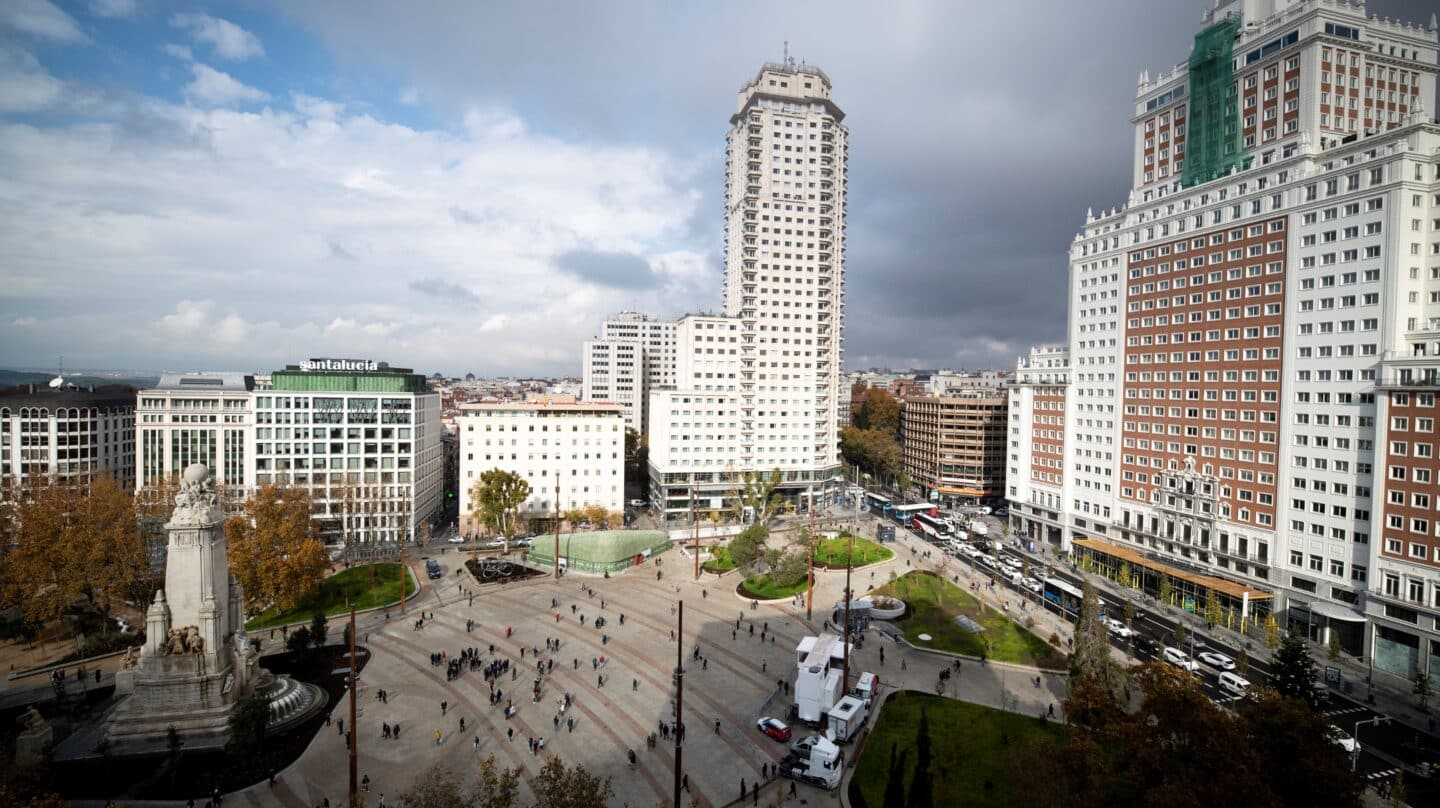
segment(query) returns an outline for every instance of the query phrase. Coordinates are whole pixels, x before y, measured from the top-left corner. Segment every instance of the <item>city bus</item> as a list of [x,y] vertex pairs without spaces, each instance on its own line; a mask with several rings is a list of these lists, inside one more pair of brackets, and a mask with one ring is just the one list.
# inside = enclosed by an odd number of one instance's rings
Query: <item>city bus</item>
[[1056,577],[1048,577],[1044,579],[1043,594],[1047,606],[1058,611],[1063,615],[1071,619],[1078,619],[1083,594],[1080,589]]
[[925,514],[934,517],[937,511],[936,505],[924,503],[894,506],[891,510],[892,516],[898,523],[908,526],[912,526],[915,515]]
[[951,533],[951,527],[936,517],[921,512],[913,517],[913,525],[932,540],[944,537],[948,537]]
[[868,511],[876,514],[883,515],[890,509],[891,501],[889,497],[874,493],[866,492],[864,499],[864,505]]

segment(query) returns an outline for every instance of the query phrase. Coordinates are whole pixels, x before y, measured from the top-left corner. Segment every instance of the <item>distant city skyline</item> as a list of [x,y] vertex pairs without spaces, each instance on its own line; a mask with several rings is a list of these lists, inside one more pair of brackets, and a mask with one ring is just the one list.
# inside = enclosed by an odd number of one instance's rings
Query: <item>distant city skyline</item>
[[[1006,367],[1031,344],[1064,338],[1064,306],[1050,291],[1064,284],[1067,248],[1085,209],[1120,205],[1128,188],[1124,122],[1138,72],[1164,73],[1186,51],[1206,1],[1155,7],[1114,0],[1084,5],[916,3],[902,14],[859,4],[765,8],[763,27],[726,24],[743,6],[672,10],[630,5],[580,7],[558,12],[529,4],[409,8],[388,4],[171,4],[22,1],[0,7],[0,163],[0,267],[0,366],[44,367],[62,353],[76,368],[239,369],[278,367],[316,355],[375,357],[450,374],[577,375],[580,344],[606,316],[627,308],[669,317],[714,304],[722,284],[724,136],[737,76],[784,53],[820,65],[845,87],[863,156],[851,167],[845,367]],[[1433,9],[1420,0],[1372,0],[1369,13],[1423,21]],[[991,31],[960,49],[945,31]],[[1106,48],[1072,46],[1103,31]]]

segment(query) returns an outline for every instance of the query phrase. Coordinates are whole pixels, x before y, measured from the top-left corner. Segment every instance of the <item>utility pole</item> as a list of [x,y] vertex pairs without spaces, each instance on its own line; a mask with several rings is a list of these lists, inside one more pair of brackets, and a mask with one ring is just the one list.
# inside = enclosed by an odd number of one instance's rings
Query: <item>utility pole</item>
[[357,752],[358,734],[356,724],[357,709],[356,704],[356,621],[354,605],[351,601],[349,620],[350,635],[349,650],[349,674],[348,678],[349,700],[349,714],[350,732],[348,738],[348,779],[350,806],[361,805],[358,787],[358,761]]
[[813,615],[814,554],[814,492],[812,486],[809,490],[809,505],[808,509],[809,525],[807,539],[807,596],[806,600],[807,616],[807,621],[812,619]]
[[692,490],[692,516],[694,520],[694,577],[698,581],[700,576],[699,551],[699,523],[698,501],[699,489],[697,483]]
[[561,473],[557,469],[556,476],[556,494],[554,556],[554,574],[557,581],[560,577],[559,558],[560,525],[561,521],[560,512],[561,503],[560,496],[560,483]]
[[674,735],[675,741],[675,765],[673,777],[673,808],[681,808],[683,733],[683,644],[683,600],[678,602],[676,645],[677,653],[675,671],[676,692],[675,727]]
[[406,537],[404,529],[402,528],[400,539],[400,596],[400,604],[402,616],[406,613],[406,593],[408,582],[408,576],[405,553]]
[[853,533],[847,537],[847,559],[845,597],[845,616],[844,649],[842,681],[842,694],[848,693],[850,680],[849,671],[850,639],[851,627],[850,613],[852,596],[851,585],[851,573],[853,562],[851,556],[853,552]]

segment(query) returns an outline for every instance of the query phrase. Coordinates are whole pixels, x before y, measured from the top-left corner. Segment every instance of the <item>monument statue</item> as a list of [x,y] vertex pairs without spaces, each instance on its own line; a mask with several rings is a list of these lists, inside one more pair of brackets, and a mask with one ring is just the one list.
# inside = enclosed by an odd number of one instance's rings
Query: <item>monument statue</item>
[[16,722],[21,731],[31,731],[40,730],[47,726],[44,718],[33,705],[17,717]]
[[272,724],[302,719],[324,704],[324,692],[313,685],[273,676],[258,665],[258,653],[245,639],[242,589],[229,570],[224,524],[226,518],[219,506],[213,475],[203,464],[192,465],[184,470],[172,515],[165,527],[168,535],[164,588],[157,591],[146,613],[146,640],[137,658],[117,672],[117,694],[129,694],[111,715],[106,733],[117,753],[163,748],[169,727],[174,726],[190,749],[223,746],[228,732],[228,719],[239,699],[258,691],[271,702]]

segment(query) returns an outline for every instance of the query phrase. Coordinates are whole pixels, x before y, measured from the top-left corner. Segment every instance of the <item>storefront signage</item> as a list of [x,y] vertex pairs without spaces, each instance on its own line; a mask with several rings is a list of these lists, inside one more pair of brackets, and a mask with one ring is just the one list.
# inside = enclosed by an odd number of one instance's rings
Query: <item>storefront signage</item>
[[309,360],[301,362],[299,366],[301,371],[310,372],[372,372],[377,371],[379,366],[377,362],[372,360],[320,358],[313,358]]

